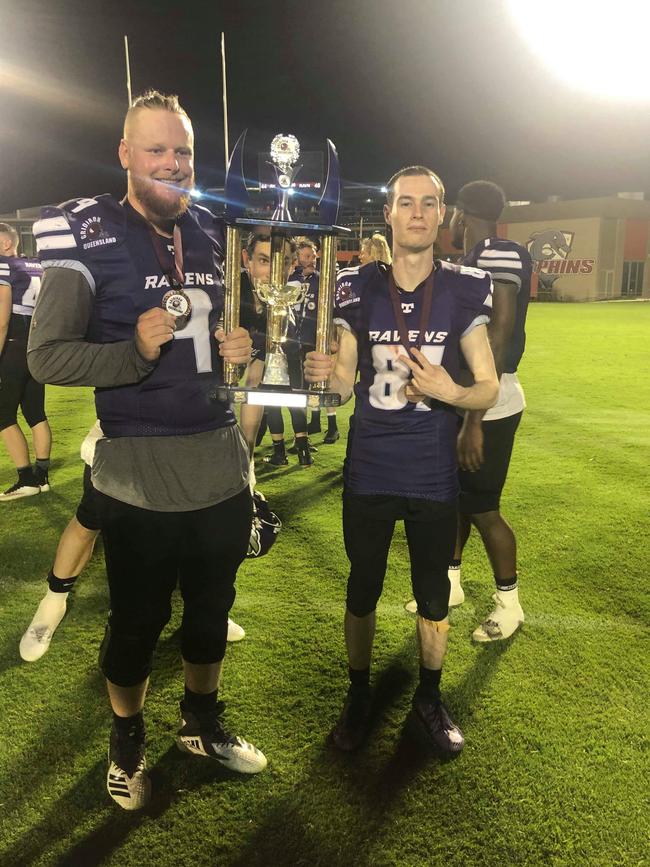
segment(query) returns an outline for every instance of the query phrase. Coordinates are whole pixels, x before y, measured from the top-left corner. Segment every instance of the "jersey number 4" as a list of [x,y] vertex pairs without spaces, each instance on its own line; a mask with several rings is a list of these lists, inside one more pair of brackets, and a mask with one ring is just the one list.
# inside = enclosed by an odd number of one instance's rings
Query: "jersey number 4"
[[[385,410],[396,410],[403,409],[409,402],[405,394],[405,389],[410,377],[410,370],[404,363],[397,360],[397,356],[401,354],[407,354],[402,346],[375,344],[372,348],[372,355],[373,365],[376,371],[373,382],[369,389],[369,403],[375,408]],[[444,352],[444,346],[425,346],[421,346],[421,351],[430,363],[436,365],[441,363]],[[416,410],[427,411],[431,409],[425,402],[421,401],[414,406]]]

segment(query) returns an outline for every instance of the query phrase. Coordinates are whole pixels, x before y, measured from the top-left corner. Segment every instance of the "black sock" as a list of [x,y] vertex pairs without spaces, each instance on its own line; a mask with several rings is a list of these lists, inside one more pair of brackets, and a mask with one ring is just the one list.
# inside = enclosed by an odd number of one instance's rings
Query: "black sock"
[[511,591],[517,589],[518,584],[518,580],[516,574],[515,577],[501,579],[495,578],[497,589],[500,591]]
[[35,467],[41,470],[45,473],[49,472],[50,462],[50,458],[45,458],[41,459],[37,458],[35,460]]
[[337,429],[337,418],[335,414],[327,416],[328,424],[328,433],[334,433]]
[[210,711],[214,709],[217,703],[218,690],[216,689],[210,693],[204,694],[195,693],[185,686],[184,701],[183,703],[185,708],[196,714],[202,714]]
[[421,697],[434,701],[440,699],[440,685],[442,670],[435,670],[426,668],[420,664],[419,673],[419,684],[417,690]]
[[29,466],[17,468],[19,482],[23,485],[32,486],[36,485],[36,481],[33,468],[30,464]]
[[349,667],[349,677],[352,688],[356,690],[366,690],[369,688],[370,676],[370,667],[360,670]]
[[56,593],[66,593],[71,590],[78,577],[79,576],[73,576],[68,578],[62,579],[56,576],[51,569],[46,579],[50,590]]
[[143,710],[131,716],[127,717],[119,716],[113,711],[113,724],[116,731],[120,734],[125,736],[144,735],[144,727]]
[[460,568],[461,566],[461,559],[457,559],[453,558],[454,559],[451,559],[449,564],[449,568]]
[[295,442],[296,447],[298,450],[307,451],[309,450],[309,441],[308,437],[296,437]]
[[280,440],[273,440],[273,447],[275,452],[285,456],[285,439]]

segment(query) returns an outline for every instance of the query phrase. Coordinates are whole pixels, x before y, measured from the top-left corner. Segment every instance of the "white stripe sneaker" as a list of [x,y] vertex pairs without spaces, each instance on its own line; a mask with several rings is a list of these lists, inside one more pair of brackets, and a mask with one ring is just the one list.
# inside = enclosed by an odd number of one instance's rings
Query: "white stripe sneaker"
[[181,751],[216,760],[231,770],[246,774],[257,774],[266,768],[267,760],[263,753],[254,746],[241,738],[231,735],[224,730],[221,716],[225,708],[224,702],[218,702],[212,712],[199,715],[187,710],[181,701],[182,726],[178,732],[177,745]]
[[151,796],[151,783],[147,770],[146,759],[144,753],[144,733],[128,736],[119,736],[113,727],[111,734],[109,752],[109,767],[107,775],[107,789],[110,796],[121,808],[131,811],[142,809],[149,803]]

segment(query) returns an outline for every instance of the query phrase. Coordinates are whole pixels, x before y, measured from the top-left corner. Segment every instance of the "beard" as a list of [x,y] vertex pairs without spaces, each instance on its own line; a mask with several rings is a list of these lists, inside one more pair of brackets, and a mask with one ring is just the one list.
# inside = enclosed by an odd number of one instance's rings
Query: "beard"
[[[173,221],[179,217],[187,211],[191,202],[191,197],[189,191],[180,192],[180,188],[168,188],[172,195],[163,191],[160,184],[149,178],[145,179],[135,175],[131,175],[131,184],[133,192],[148,214],[154,221]],[[194,181],[193,176],[191,180],[193,186]]]

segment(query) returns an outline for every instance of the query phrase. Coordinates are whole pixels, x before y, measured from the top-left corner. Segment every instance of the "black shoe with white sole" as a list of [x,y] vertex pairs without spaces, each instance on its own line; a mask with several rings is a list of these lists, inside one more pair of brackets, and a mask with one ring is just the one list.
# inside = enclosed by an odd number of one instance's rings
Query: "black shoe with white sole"
[[460,729],[453,721],[441,700],[433,700],[423,697],[416,691],[412,701],[413,714],[423,727],[435,748],[441,753],[448,755],[456,755],[464,748],[464,738]]
[[224,702],[218,702],[213,710],[207,713],[196,714],[186,708],[185,702],[181,702],[181,711],[182,725],[178,732],[177,745],[184,752],[216,760],[228,768],[239,773],[254,774],[263,771],[267,764],[267,758],[255,746],[236,736],[230,734],[224,729],[222,717],[225,707]]

